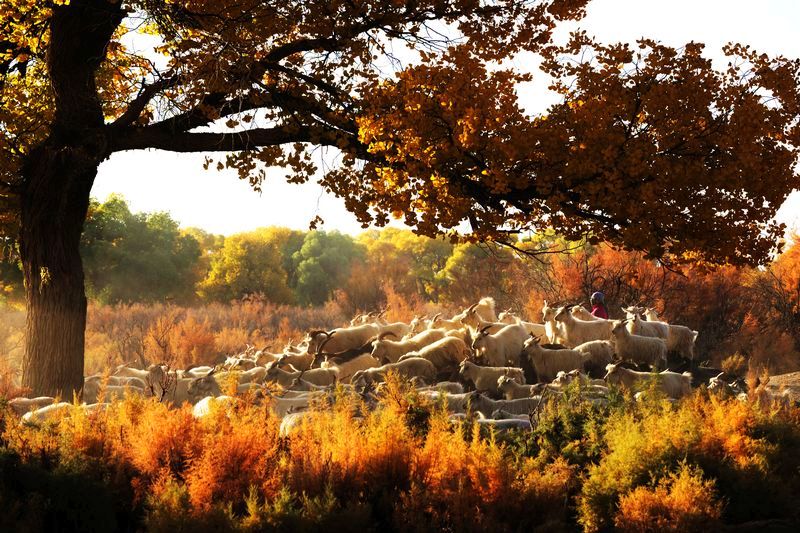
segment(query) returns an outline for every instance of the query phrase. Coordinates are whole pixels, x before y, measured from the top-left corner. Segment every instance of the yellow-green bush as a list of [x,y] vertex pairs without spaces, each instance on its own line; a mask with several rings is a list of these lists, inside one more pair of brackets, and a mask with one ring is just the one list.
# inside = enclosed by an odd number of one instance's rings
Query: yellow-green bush
[[402,381],[390,381],[376,409],[368,409],[360,397],[340,390],[330,404],[318,404],[287,436],[279,433],[280,420],[248,397],[233,407],[213,409],[209,416],[195,420],[189,407],[170,409],[150,399],[132,397],[89,415],[80,410],[39,427],[23,425],[5,406],[0,411],[0,505],[8,511],[0,517],[2,530],[42,530],[62,521],[78,529],[102,531],[104,527],[158,531],[291,531],[338,530],[457,531],[574,530],[694,530],[761,519],[797,520],[800,491],[800,409],[718,399],[699,392],[675,405],[653,394],[643,403],[615,393],[604,406],[583,401],[575,389],[550,403],[536,418],[534,431],[496,435],[467,421],[454,425],[439,406],[429,404]]

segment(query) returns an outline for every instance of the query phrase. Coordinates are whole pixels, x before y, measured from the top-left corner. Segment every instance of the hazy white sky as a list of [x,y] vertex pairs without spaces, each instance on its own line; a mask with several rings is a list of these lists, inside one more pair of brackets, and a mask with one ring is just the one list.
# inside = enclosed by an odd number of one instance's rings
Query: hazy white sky
[[[123,193],[134,211],[168,211],[184,226],[196,226],[215,233],[229,234],[262,226],[277,225],[306,230],[310,221],[318,214],[325,220],[324,229],[355,233],[362,231],[354,216],[345,210],[343,201],[325,193],[317,183],[294,185],[285,183],[280,170],[270,171],[260,196],[232,172],[203,171],[203,154],[176,154],[157,151],[116,153],[101,166],[91,194],[102,200],[112,193]],[[796,30],[800,25],[800,0],[620,0],[593,0],[589,5],[588,16],[575,26],[583,28],[603,42],[632,41],[640,37],[651,37],[671,45],[680,45],[692,40],[705,43],[710,57],[719,56],[722,45],[730,41],[750,44],[759,51],[773,55],[782,54],[789,57],[800,57],[800,39]],[[546,83],[542,81],[522,90],[520,95],[528,109],[543,108],[552,101],[545,92]],[[795,191],[778,213],[778,219],[800,231],[800,192]]]

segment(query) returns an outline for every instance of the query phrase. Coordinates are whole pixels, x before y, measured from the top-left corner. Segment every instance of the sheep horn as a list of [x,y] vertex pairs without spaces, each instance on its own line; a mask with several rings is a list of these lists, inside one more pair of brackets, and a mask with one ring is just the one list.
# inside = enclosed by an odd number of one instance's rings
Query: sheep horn
[[467,310],[467,314],[471,314],[475,312],[475,308],[477,307],[478,303],[474,303],[476,304],[472,304]]
[[382,340],[388,336],[393,336],[397,339],[397,335],[393,332],[391,331],[387,331],[378,335],[376,339],[378,341]]
[[317,350],[316,355],[320,355],[322,352],[326,344],[330,341],[333,336],[335,332],[336,331],[331,331],[333,332],[322,332],[327,336],[325,340],[320,344]]
[[493,324],[489,324],[491,325],[484,326],[484,327],[480,329],[479,334],[482,335],[488,335],[488,328],[489,330],[492,326],[493,328]]
[[442,313],[440,312],[441,313],[437,313],[431,318],[431,322],[432,324],[434,323],[438,320]]
[[327,334],[328,332],[324,330],[312,330],[307,333],[309,338],[312,338],[320,334]]

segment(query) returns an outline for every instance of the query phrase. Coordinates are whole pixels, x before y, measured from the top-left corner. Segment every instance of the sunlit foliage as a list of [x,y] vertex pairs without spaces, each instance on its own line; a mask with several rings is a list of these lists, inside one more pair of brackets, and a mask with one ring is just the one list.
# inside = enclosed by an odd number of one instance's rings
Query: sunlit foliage
[[281,434],[280,421],[264,406],[244,397],[234,406],[217,405],[203,419],[194,419],[188,406],[173,410],[150,399],[130,398],[88,415],[79,409],[41,427],[21,425],[6,407],[0,414],[3,429],[0,438],[0,495],[5,507],[0,523],[8,531],[32,526],[47,529],[59,519],[85,530],[104,520],[121,528],[165,531],[180,528],[250,531],[334,527],[338,530],[462,531],[508,531],[530,529],[595,531],[613,526],[626,531],[689,531],[767,519],[788,522],[798,519],[796,499],[800,494],[796,448],[800,443],[800,412],[794,407],[720,400],[699,392],[674,406],[656,396],[642,403],[617,395],[604,407],[581,400],[576,389],[549,404],[536,417],[533,432],[491,433],[469,422],[450,423],[441,409],[422,400],[408,384],[391,378],[374,409],[367,408],[360,396],[338,391],[333,399],[317,403],[288,434]]

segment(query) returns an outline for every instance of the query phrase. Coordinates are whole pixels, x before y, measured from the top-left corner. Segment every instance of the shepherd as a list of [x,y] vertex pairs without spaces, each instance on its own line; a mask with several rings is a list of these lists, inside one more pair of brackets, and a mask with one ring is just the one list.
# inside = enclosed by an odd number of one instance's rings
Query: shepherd
[[601,292],[595,292],[591,295],[590,302],[592,306],[591,314],[599,318],[609,319],[609,314],[604,302],[604,294]]

